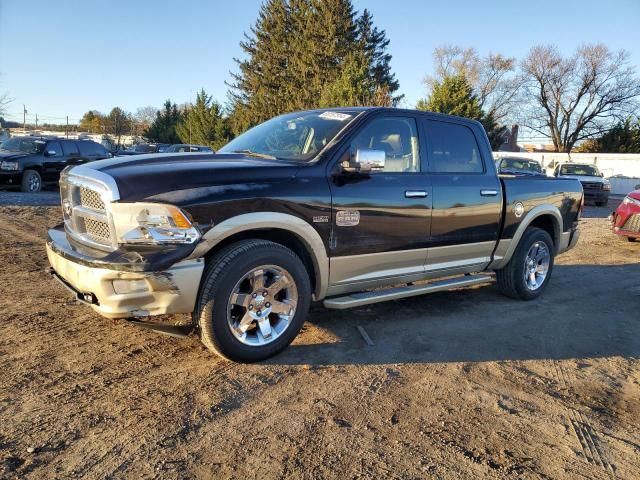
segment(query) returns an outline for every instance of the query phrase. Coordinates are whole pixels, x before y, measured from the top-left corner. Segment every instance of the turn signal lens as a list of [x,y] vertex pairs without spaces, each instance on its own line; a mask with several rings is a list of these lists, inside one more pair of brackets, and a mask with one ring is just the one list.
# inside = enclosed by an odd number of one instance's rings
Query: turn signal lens
[[176,227],[186,229],[191,227],[192,225],[191,223],[180,210],[176,209],[175,208],[172,212],[172,217],[174,221]]

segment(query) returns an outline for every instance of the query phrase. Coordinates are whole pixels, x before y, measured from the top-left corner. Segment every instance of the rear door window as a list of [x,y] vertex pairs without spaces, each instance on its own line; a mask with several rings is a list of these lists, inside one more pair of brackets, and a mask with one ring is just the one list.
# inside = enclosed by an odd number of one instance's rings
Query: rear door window
[[77,146],[76,145],[73,141],[70,141],[66,140],[68,141],[62,141],[62,145],[64,154],[66,156],[77,156],[79,155],[79,151]]
[[78,144],[80,152],[83,156],[91,156],[93,157],[106,155],[106,151],[103,146],[95,142],[91,141],[79,141]]
[[431,120],[427,120],[426,124],[429,147],[429,171],[436,173],[458,173],[477,174],[485,172],[479,148],[472,130],[465,125]]

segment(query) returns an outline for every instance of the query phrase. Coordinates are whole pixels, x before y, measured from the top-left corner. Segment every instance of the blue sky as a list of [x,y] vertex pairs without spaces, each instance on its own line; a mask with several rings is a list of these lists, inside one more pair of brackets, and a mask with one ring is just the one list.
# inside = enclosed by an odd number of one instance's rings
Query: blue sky
[[[232,58],[242,55],[238,44],[255,20],[262,0],[206,1],[152,1],[0,0],[0,93],[7,91],[14,100],[8,109],[8,118],[21,120],[22,104],[26,104],[30,116],[38,111],[40,121],[62,122],[66,114],[74,121],[90,108],[106,112],[116,104],[131,112],[144,105],[160,106],[167,97],[181,104],[202,87],[220,101],[225,101],[230,70],[236,69]],[[432,70],[431,54],[435,46],[446,44],[475,47],[480,53],[497,52],[521,58],[533,44],[552,43],[568,54],[583,42],[603,42],[614,49],[624,48],[631,52],[631,61],[640,68],[640,0],[591,1],[587,0],[539,0],[535,2],[497,1],[353,0],[357,10],[369,8],[378,27],[386,30],[391,42],[392,65],[406,99],[405,106],[411,107],[426,93],[421,80]]]

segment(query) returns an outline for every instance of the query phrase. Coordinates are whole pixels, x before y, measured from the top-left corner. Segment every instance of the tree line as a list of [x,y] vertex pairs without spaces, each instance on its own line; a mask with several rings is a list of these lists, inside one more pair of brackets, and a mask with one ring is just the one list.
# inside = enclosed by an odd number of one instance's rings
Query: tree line
[[229,83],[228,101],[225,107],[202,90],[197,95],[195,103],[179,106],[168,99],[160,111],[148,106],[131,115],[117,107],[104,115],[94,111],[87,112],[78,127],[96,133],[109,133],[115,137],[134,132],[156,142],[205,144],[217,148],[250,127],[281,113],[304,109],[347,106],[404,106],[476,119],[483,123],[494,149],[502,143],[509,125],[516,123],[551,139],[556,151],[567,152],[577,148],[604,151],[611,149],[640,152],[638,112],[640,81],[626,51],[613,51],[601,44],[580,46],[573,54],[564,57],[555,46],[534,46],[522,60],[493,53],[482,56],[474,49],[450,45],[438,47],[433,51],[434,71],[425,79],[426,95],[415,105],[404,105],[399,83],[392,70],[387,33],[377,27],[370,11],[356,12],[350,0],[266,0],[261,7],[256,21],[240,44],[245,57],[235,60],[236,66]]

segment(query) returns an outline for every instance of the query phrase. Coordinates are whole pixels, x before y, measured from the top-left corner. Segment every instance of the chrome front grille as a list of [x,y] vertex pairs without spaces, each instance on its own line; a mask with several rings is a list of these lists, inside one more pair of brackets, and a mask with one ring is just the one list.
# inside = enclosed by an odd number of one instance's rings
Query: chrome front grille
[[588,191],[601,191],[602,189],[603,184],[602,183],[592,182],[581,182],[583,187],[583,190]]
[[103,242],[109,244],[111,240],[111,234],[109,224],[105,221],[96,220],[91,218],[87,218],[79,217],[78,221],[78,225],[82,227],[79,230],[96,241]]
[[86,187],[79,187],[80,197],[80,204],[84,207],[90,208],[94,210],[101,211],[105,211],[105,204],[99,192],[90,189]]
[[71,238],[78,242],[98,249],[110,251],[116,248],[115,234],[109,212],[110,199],[113,198],[113,194],[103,182],[95,181],[84,176],[74,176],[72,172],[62,176],[60,182],[60,188],[63,214],[67,233]]

